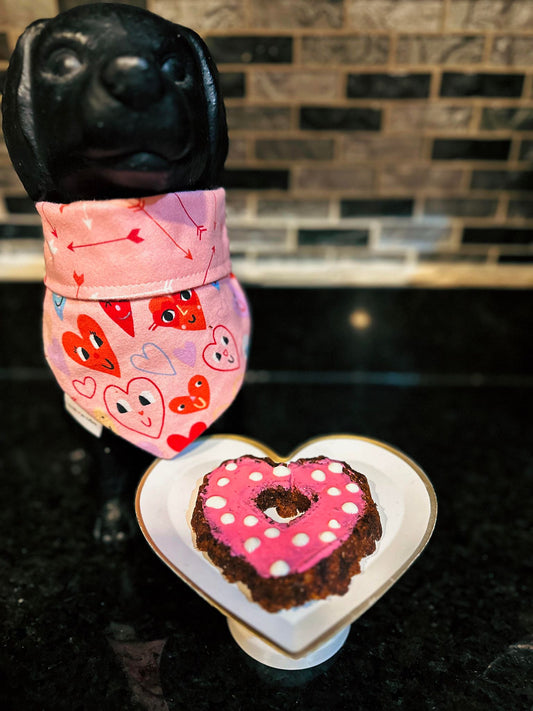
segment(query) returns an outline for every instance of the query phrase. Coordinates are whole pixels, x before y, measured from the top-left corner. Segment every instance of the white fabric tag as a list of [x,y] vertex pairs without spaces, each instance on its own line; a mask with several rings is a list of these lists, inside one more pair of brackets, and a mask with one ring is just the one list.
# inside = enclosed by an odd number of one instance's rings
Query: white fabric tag
[[66,393],[64,395],[64,401],[65,407],[68,413],[82,426],[94,436],[100,437],[103,429],[103,425],[92,417],[85,411]]

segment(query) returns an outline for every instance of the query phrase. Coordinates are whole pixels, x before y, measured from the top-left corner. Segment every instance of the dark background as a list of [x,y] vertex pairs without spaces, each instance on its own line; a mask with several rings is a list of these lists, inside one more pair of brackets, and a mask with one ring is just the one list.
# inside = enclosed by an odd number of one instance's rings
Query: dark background
[[[532,474],[531,401],[533,374],[531,327],[532,291],[377,289],[247,289],[255,319],[248,380],[233,406],[209,431],[250,436],[285,455],[310,437],[342,432],[383,440],[405,452],[425,470],[436,490],[440,509],[436,529],[425,551],[398,583],[356,623],[339,655],[320,667],[300,672],[279,672],[252,662],[232,641],[224,619],[159,561],[140,534],[123,551],[107,552],[91,538],[96,510],[90,437],[62,411],[61,396],[42,359],[39,328],[42,287],[36,284],[4,284],[0,286],[2,336],[0,346],[1,453],[0,458],[0,697],[4,709],[107,709],[163,711],[167,709],[396,709],[530,709],[533,702],[533,616],[531,608],[531,490]],[[368,328],[359,331],[349,326],[352,311],[365,312]]]

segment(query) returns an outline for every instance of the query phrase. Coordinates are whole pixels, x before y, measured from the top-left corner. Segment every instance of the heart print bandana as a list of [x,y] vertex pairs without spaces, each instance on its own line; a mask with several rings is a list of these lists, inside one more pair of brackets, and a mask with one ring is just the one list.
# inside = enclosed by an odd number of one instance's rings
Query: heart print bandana
[[144,199],[119,199],[61,204],[41,202],[36,205],[43,224],[46,264],[43,335],[46,358],[61,388],[88,417],[157,457],[172,458],[205,430],[232,403],[244,379],[251,320],[245,294],[231,271],[228,236],[225,224],[225,191],[221,189],[165,194]]

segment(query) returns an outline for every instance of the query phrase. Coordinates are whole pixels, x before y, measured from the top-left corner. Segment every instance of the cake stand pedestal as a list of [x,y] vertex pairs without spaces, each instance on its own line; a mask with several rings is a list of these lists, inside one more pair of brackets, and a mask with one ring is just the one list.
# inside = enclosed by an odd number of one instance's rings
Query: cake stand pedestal
[[259,637],[246,627],[237,622],[234,618],[228,617],[227,621],[230,632],[234,640],[243,651],[256,661],[273,668],[287,670],[300,670],[314,667],[328,660],[341,649],[348,636],[350,629],[349,625],[331,637],[323,644],[308,654],[298,658],[294,658],[283,653]]

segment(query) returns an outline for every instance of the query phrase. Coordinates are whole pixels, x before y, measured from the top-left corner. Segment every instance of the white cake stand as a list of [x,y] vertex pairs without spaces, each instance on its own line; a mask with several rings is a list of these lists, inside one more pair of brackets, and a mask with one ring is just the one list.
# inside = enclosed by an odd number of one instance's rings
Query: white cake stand
[[256,661],[273,668],[287,670],[301,670],[317,666],[328,660],[341,649],[348,636],[350,629],[350,624],[329,638],[322,644],[307,654],[296,658],[286,654],[238,622],[232,617],[228,617],[227,621],[231,635],[240,648]]
[[[227,617],[230,633],[235,641],[249,656],[267,666],[287,670],[301,670],[323,663],[341,649],[349,633],[350,625],[367,610],[400,578],[426,546],[435,525],[437,506],[434,490],[424,472],[404,454],[384,443],[351,435],[335,435],[311,440],[287,457],[281,457],[258,442],[236,436],[214,436],[199,439],[172,460],[157,460],[145,474],[138,487],[136,499],[136,513],[142,531],[154,551],[178,576]],[[195,545],[190,520],[199,487],[205,474],[217,467],[222,461],[247,454],[282,461],[321,456],[343,461],[367,477],[382,522],[383,534],[374,553],[362,561],[361,573],[353,577],[348,593],[270,614],[252,601],[240,585],[229,583],[222,574]]]

